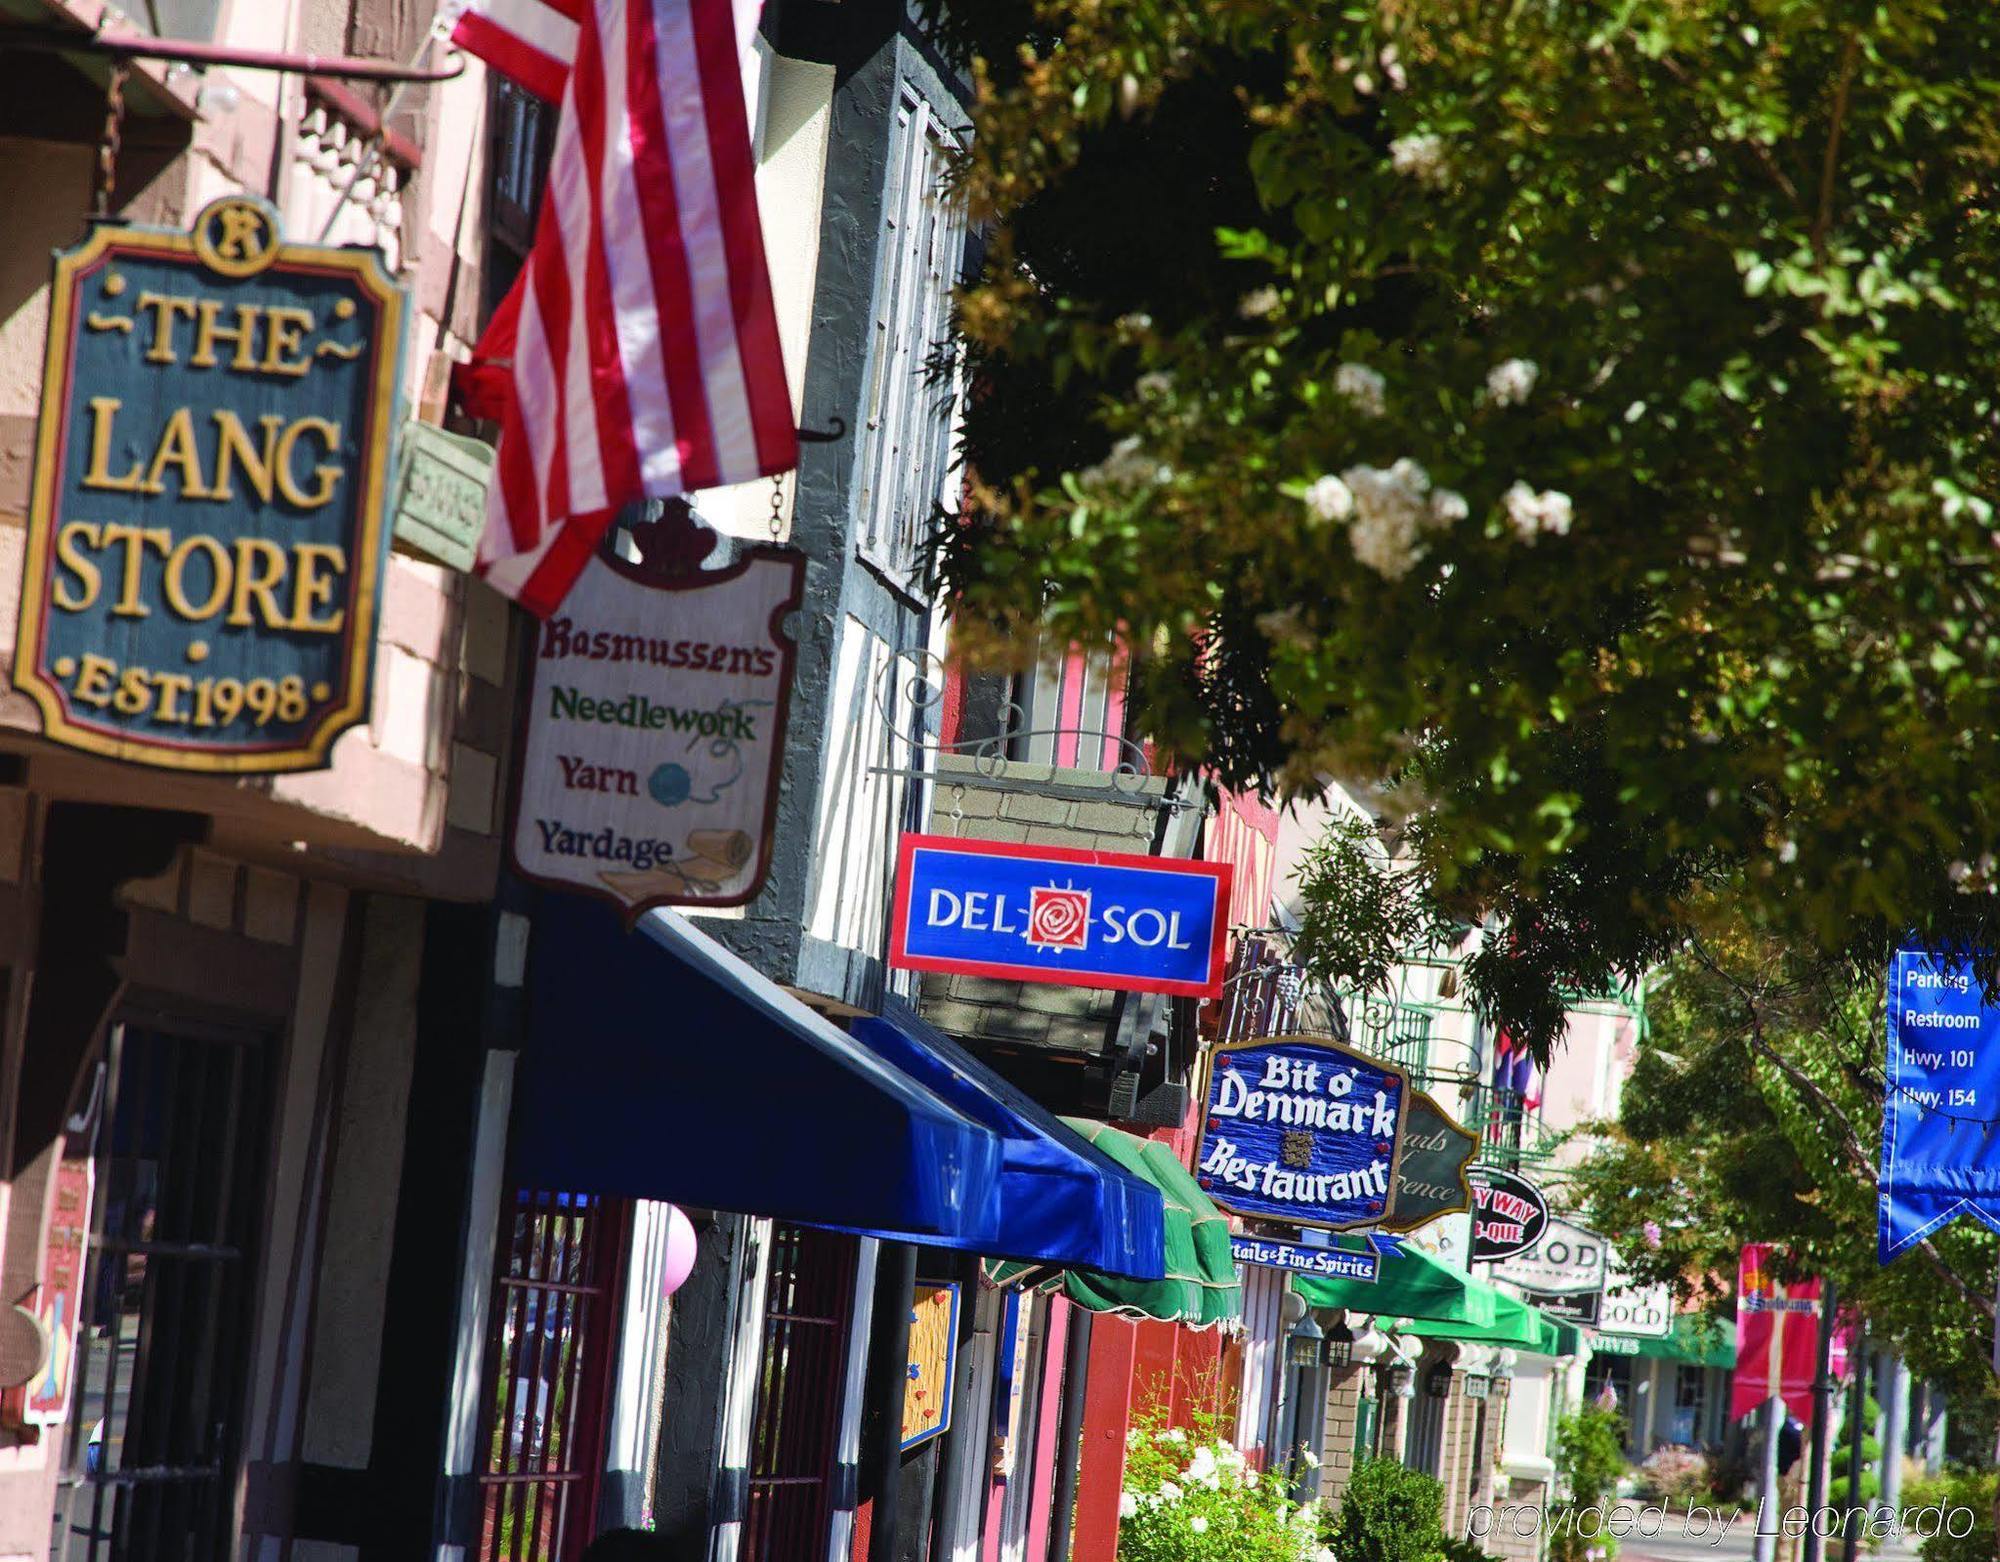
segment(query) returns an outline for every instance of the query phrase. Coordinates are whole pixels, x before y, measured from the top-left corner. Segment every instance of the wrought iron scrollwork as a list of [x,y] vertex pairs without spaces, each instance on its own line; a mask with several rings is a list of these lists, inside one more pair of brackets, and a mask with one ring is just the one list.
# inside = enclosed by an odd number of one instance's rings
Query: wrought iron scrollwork
[[[899,733],[916,762],[910,767],[873,767],[875,773],[997,787],[1023,785],[1018,777],[1010,779],[1010,766],[1029,763],[1019,757],[1020,746],[1038,740],[1077,739],[1079,751],[1118,753],[1118,764],[1105,770],[1115,791],[1136,801],[1155,774],[1144,748],[1123,734],[1097,727],[1029,727],[1027,712],[1011,697],[1002,705],[998,730],[983,736],[945,742],[933,737],[946,694],[947,668],[943,659],[927,648],[908,648],[893,654],[875,683],[874,702],[888,729]],[[970,759],[972,770],[940,775],[938,760],[948,756]],[[1146,801],[1171,809],[1195,805],[1189,801],[1172,795]]]

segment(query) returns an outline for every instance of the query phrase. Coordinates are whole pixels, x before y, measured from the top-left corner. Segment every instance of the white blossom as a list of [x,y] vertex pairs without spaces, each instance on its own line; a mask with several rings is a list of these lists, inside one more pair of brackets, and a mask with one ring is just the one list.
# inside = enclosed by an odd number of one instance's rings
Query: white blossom
[[1256,320],[1266,318],[1275,313],[1281,305],[1281,297],[1275,286],[1264,286],[1242,297],[1238,304],[1238,315],[1247,320]]
[[1413,567],[1419,555],[1418,535],[1429,519],[1429,475],[1415,462],[1405,457],[1386,469],[1363,466],[1351,468],[1341,475],[1354,497],[1356,513],[1348,536],[1357,561],[1388,579],[1399,579]]
[[1322,1546],[1314,1553],[1313,1562],[1338,1562],[1334,1552],[1330,1547]]
[[1429,503],[1430,516],[1433,526],[1446,527],[1466,518],[1469,514],[1469,506],[1463,495],[1453,490],[1437,489],[1432,493]]
[[1354,512],[1354,497],[1347,485],[1337,476],[1325,474],[1310,485],[1303,496],[1303,502],[1310,513],[1318,519],[1326,521],[1344,521]]
[[1486,381],[1488,394],[1495,405],[1505,407],[1525,402],[1532,392],[1540,374],[1538,365],[1534,361],[1516,357],[1507,360],[1490,369]]
[[1198,1535],[1206,1532],[1209,1526],[1207,1518],[1200,1515],[1194,1515],[1188,1521],[1191,1532]]
[[1162,371],[1151,371],[1140,376],[1135,383],[1135,392],[1142,399],[1164,399],[1172,392],[1174,381],[1172,374]]
[[1450,174],[1442,138],[1432,133],[1419,133],[1396,138],[1389,146],[1393,170],[1426,185],[1439,185],[1448,181]]
[[1356,75],[1353,80],[1353,86],[1357,94],[1364,96],[1372,95],[1374,88],[1374,84],[1372,78],[1364,72]]
[[1564,537],[1569,532],[1573,517],[1572,502],[1568,495],[1554,490],[1534,491],[1526,482],[1516,481],[1502,497],[1509,519],[1520,539],[1531,544],[1543,533]]
[[1362,414],[1372,417],[1382,416],[1386,408],[1386,381],[1380,373],[1364,365],[1353,363],[1342,363],[1336,372],[1334,386],[1337,393],[1351,403]]
[[1399,59],[1399,54],[1395,45],[1391,44],[1384,47],[1379,53],[1378,60],[1390,85],[1394,90],[1401,91],[1407,87],[1407,74]]
[[1170,1428],[1160,1433],[1160,1441],[1171,1444],[1178,1445],[1184,1443],[1186,1439],[1185,1431],[1180,1428]]
[[1184,1494],[1182,1488],[1172,1481],[1163,1481],[1158,1489],[1157,1498],[1162,1503],[1175,1503],[1180,1501]]
[[1121,1493],[1119,1504],[1119,1515],[1121,1519],[1127,1519],[1135,1517],[1140,1510],[1137,1494],[1129,1490]]
[[1798,854],[1798,847],[1796,841],[1788,838],[1783,843],[1778,853],[1779,861],[1788,865],[1796,861]]
[[1320,1466],[1321,1460],[1315,1451],[1309,1446],[1302,1446],[1299,1451],[1301,1460],[1310,1468],[1316,1468]]
[[1158,462],[1143,450],[1140,438],[1134,434],[1118,441],[1104,460],[1078,473],[1078,479],[1084,487],[1094,489],[1128,489],[1169,481],[1173,474],[1170,467]]

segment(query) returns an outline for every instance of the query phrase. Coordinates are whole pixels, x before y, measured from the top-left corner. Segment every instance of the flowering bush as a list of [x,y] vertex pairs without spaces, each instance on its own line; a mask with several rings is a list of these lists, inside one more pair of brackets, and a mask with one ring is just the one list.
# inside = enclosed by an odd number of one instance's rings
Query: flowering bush
[[1704,1498],[1708,1490],[1709,1467],[1707,1457],[1697,1449],[1664,1445],[1643,1461],[1637,1471],[1641,1493],[1650,1500],[1669,1504],[1689,1502]]
[[1213,1419],[1199,1416],[1193,1432],[1168,1425],[1162,1412],[1145,1415],[1128,1435],[1125,1483],[1121,1499],[1118,1556],[1121,1562],[1332,1562],[1332,1556],[1319,1547],[1313,1506],[1293,1504],[1283,1481],[1261,1476],[1226,1439]]

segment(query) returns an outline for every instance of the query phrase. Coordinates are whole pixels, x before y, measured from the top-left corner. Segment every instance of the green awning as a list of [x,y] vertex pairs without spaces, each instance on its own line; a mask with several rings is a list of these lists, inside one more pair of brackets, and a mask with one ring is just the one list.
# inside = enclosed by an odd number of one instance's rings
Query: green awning
[[1733,1328],[1704,1315],[1682,1314],[1675,1318],[1672,1334],[1663,1338],[1641,1338],[1635,1354],[1707,1367],[1733,1369],[1736,1363],[1736,1348]]
[[[1164,1204],[1165,1278],[1155,1281],[1141,1281],[1083,1268],[1062,1269],[1041,1284],[1041,1290],[1061,1290],[1071,1301],[1088,1309],[1205,1327],[1236,1317],[1240,1311],[1240,1293],[1227,1222],[1166,1144],[1138,1138],[1098,1122],[1064,1117],[1063,1121],[1120,1166],[1159,1188]],[[989,1264],[989,1273],[997,1284],[1012,1282],[1037,1266],[1018,1262]]]
[[1501,1290],[1443,1265],[1414,1247],[1404,1246],[1397,1254],[1384,1256],[1376,1283],[1314,1276],[1293,1276],[1293,1286],[1311,1306],[1370,1313],[1392,1321],[1396,1331],[1427,1338],[1461,1339],[1506,1346],[1551,1356],[1574,1356],[1581,1351],[1581,1334],[1575,1327],[1552,1319]]
[[1537,1354],[1555,1356],[1575,1353],[1574,1330],[1566,1343],[1563,1326],[1529,1305],[1494,1289],[1495,1322],[1485,1327],[1456,1323],[1444,1323],[1416,1320],[1397,1326],[1399,1332],[1427,1338],[1460,1339],[1524,1350]]
[[1300,1275],[1292,1276],[1293,1288],[1312,1306],[1378,1314],[1382,1317],[1491,1328],[1496,1320],[1495,1299],[1502,1293],[1436,1261],[1418,1249],[1405,1245],[1397,1253],[1382,1256],[1377,1280],[1372,1283],[1340,1278]]

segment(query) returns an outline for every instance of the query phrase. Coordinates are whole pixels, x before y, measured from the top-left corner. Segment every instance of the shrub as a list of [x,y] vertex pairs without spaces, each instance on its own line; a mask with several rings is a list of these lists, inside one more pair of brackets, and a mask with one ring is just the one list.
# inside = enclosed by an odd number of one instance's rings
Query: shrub
[[1669,1504],[1692,1502],[1705,1497],[1709,1489],[1709,1459],[1700,1451],[1689,1447],[1665,1446],[1657,1450],[1639,1465],[1637,1474],[1639,1494],[1650,1501]]
[[1974,1520],[1970,1532],[1961,1537],[1940,1534],[1920,1541],[1919,1550],[1922,1562],[1991,1562],[2000,1555],[2000,1535],[1995,1526],[1995,1503],[2000,1494],[2000,1473],[1991,1470],[1954,1472],[1941,1483],[1942,1489],[1928,1500],[1943,1506],[1948,1519],[1954,1509],[1970,1509]]
[[1124,1489],[1121,1495],[1118,1555],[1120,1562],[1312,1562],[1318,1544],[1313,1508],[1294,1504],[1283,1480],[1259,1476],[1222,1434],[1218,1418],[1197,1414],[1192,1430],[1169,1426],[1164,1411],[1142,1414],[1129,1434]]
[[1625,1421],[1615,1410],[1588,1405],[1558,1423],[1556,1461],[1559,1487],[1567,1493],[1567,1502],[1551,1512],[1550,1562],[1581,1562],[1595,1552],[1606,1562],[1617,1555],[1617,1539],[1607,1531],[1587,1536],[1581,1533],[1573,1515],[1602,1504],[1614,1490],[1626,1467],[1623,1455]]
[[1436,1479],[1385,1457],[1359,1459],[1341,1499],[1337,1514],[1325,1525],[1324,1536],[1338,1562],[1434,1562],[1445,1549],[1441,1515],[1443,1488]]

